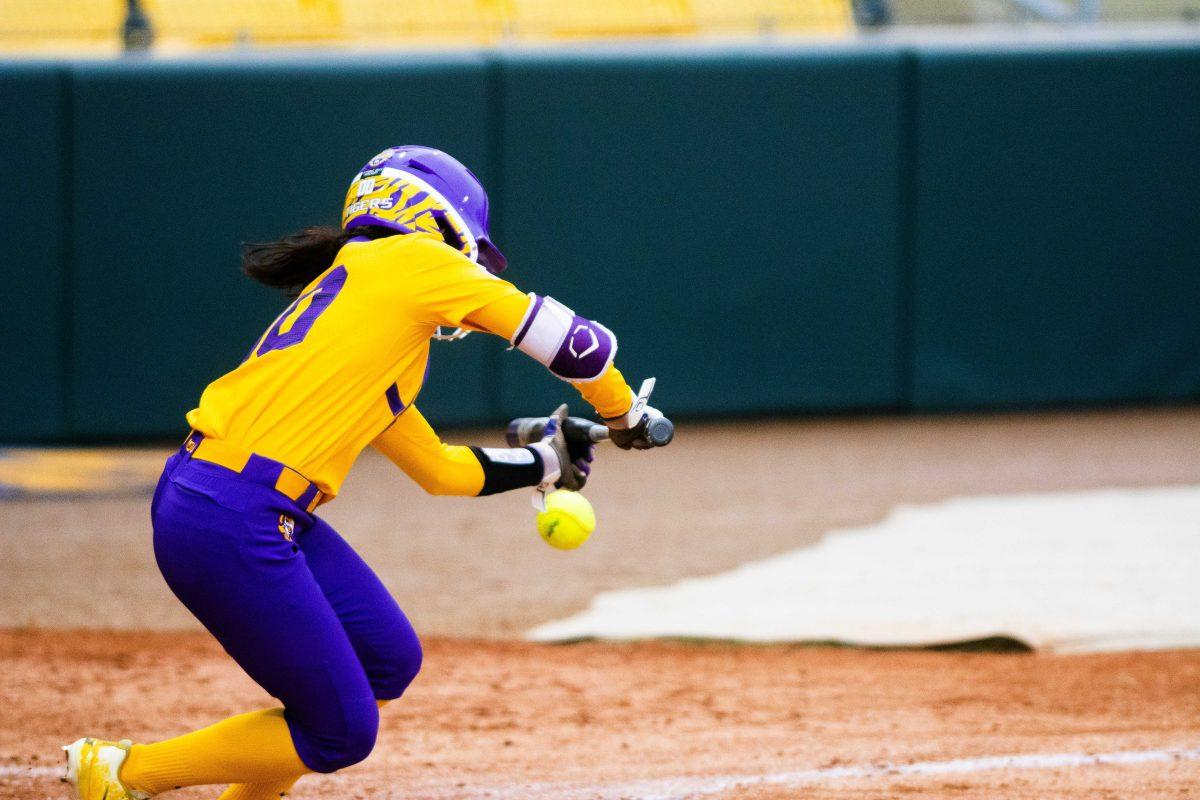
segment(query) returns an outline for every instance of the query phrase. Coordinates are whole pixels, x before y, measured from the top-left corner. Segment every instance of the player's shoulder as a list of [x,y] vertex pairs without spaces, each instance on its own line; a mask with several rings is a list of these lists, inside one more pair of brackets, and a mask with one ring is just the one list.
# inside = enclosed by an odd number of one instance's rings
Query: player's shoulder
[[437,285],[499,281],[499,278],[435,235],[431,234],[402,234],[368,242],[354,243],[342,249],[350,273],[358,272],[373,276],[377,280],[415,289]]
[[366,269],[377,268],[393,271],[418,271],[433,266],[469,261],[464,255],[447,245],[434,235],[426,233],[400,234],[370,241],[347,244],[338,256],[351,269],[358,267]]
[[392,236],[368,242],[346,245],[341,256],[351,275],[358,275],[366,279],[366,284],[386,291],[390,288],[407,294],[452,285],[476,284],[501,280],[459,251],[449,246],[436,235],[419,233]]
[[350,283],[354,285],[356,292],[380,293],[387,297],[409,294],[417,286],[429,281],[432,276],[442,271],[439,267],[453,263],[461,255],[433,235],[417,233],[390,236],[369,241],[349,243],[339,252],[337,262],[347,269]]

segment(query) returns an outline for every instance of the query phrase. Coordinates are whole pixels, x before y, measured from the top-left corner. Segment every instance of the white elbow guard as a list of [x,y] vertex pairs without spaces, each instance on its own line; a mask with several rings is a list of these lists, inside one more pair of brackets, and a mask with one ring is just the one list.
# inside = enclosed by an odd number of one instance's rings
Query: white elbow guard
[[602,376],[614,359],[617,349],[617,339],[611,331],[599,323],[586,319],[550,297],[544,297],[530,293],[531,302],[511,342],[513,346],[546,366],[556,376],[569,382],[590,382]]

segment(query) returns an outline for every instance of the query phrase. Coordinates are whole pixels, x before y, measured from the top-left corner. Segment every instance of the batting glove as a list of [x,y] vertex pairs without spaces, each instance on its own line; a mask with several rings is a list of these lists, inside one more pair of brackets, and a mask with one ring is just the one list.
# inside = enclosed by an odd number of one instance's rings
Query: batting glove
[[[531,446],[540,453],[547,464],[546,484],[553,483],[553,487],[577,491],[583,488],[589,476],[594,455],[595,444],[585,437],[577,436],[567,437],[564,428],[564,421],[567,415],[567,405],[563,404],[550,416],[540,440]],[[553,468],[557,465],[557,475]]]
[[603,418],[610,431],[609,439],[618,447],[624,450],[637,449],[651,449],[654,445],[650,440],[647,433],[650,422],[664,416],[659,410],[644,403],[639,403],[636,397],[630,411],[624,415],[613,418]]

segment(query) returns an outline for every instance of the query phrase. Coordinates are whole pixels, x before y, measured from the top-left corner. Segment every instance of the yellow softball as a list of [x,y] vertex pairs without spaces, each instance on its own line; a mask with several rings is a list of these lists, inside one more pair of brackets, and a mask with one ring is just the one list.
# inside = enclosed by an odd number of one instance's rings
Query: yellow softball
[[545,497],[546,508],[537,515],[537,529],[540,535],[547,543],[556,548],[566,550],[575,549],[588,539],[595,528],[596,522],[594,511],[589,501],[582,495],[574,491],[556,490]]

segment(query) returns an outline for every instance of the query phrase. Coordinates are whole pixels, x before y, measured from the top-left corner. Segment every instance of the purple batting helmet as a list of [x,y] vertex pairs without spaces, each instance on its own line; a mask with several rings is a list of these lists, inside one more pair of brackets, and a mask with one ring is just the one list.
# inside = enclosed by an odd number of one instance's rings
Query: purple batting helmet
[[348,230],[365,225],[380,225],[406,233],[421,231],[441,235],[448,243],[496,275],[507,267],[507,259],[491,241],[488,229],[488,200],[486,192],[474,174],[456,159],[437,149],[414,145],[388,148],[371,159],[355,177],[347,193],[342,218],[342,228]]

